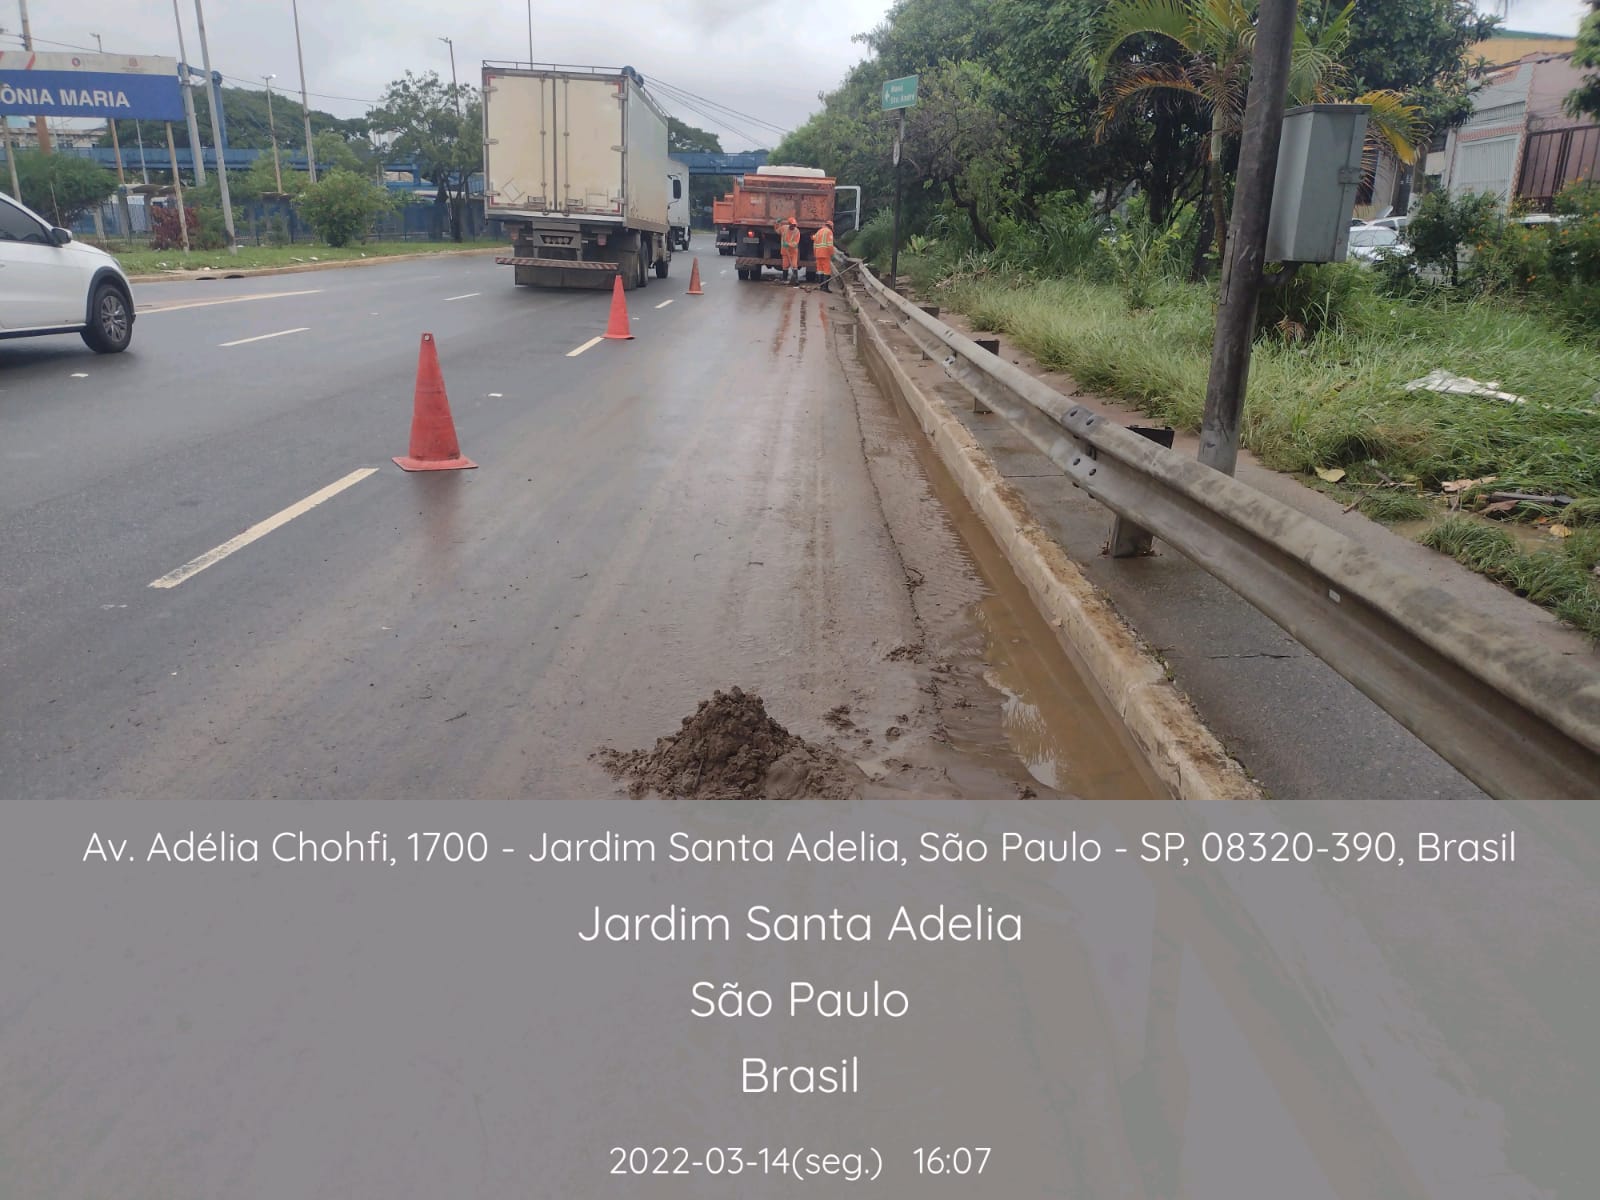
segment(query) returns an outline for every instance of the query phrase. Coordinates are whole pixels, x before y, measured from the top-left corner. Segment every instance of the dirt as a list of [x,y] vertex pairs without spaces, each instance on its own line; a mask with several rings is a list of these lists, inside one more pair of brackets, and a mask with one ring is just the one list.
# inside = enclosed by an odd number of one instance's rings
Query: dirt
[[693,715],[684,718],[679,732],[659,739],[652,750],[620,751],[604,747],[595,757],[615,779],[624,780],[635,799],[653,792],[667,797],[697,799],[844,799],[859,795],[863,778],[859,770],[830,748],[814,744],[790,732],[770,716],[760,695],[735,687],[701,702]]

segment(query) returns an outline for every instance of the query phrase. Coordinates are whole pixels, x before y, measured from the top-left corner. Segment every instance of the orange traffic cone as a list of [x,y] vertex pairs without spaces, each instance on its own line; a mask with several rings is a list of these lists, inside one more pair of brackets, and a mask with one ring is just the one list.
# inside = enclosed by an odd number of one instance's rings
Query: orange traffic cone
[[691,295],[702,295],[703,293],[701,285],[698,264],[697,256],[693,261],[689,288],[686,294]]
[[615,277],[612,301],[607,329],[603,336],[607,339],[630,340],[635,336],[631,333],[630,323],[625,302],[622,278],[620,274]]
[[476,464],[461,454],[438,359],[435,341],[432,333],[422,333],[414,395],[414,410],[408,457],[394,457],[393,462],[408,471],[445,470],[475,468]]

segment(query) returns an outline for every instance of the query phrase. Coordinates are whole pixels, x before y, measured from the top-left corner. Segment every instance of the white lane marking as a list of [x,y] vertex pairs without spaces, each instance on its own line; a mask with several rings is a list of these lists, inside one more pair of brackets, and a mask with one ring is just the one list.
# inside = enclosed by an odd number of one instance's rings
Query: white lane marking
[[175,587],[207,568],[316,507],[336,495],[377,472],[377,468],[360,468],[331,484],[249,528],[242,533],[150,583],[150,588],[167,589]]
[[448,302],[476,297],[481,295],[481,293],[468,293],[460,295],[449,297],[444,300]]
[[655,306],[656,309],[662,309],[674,302],[670,299],[656,305]]
[[488,398],[503,398],[503,393],[488,393]]
[[203,307],[318,294],[322,293],[323,289],[304,290],[256,294],[243,296],[168,304],[164,304],[157,307],[138,307],[136,311],[138,315],[143,315]]
[[309,327],[297,327],[295,328],[236,340],[219,344],[220,348],[225,348],[248,344],[297,333],[309,331]]
[[576,357],[604,340],[603,336],[596,336],[573,350],[567,353],[566,357]]
[[88,373],[79,372],[77,373],[72,373],[70,377],[74,379],[81,379],[88,378]]

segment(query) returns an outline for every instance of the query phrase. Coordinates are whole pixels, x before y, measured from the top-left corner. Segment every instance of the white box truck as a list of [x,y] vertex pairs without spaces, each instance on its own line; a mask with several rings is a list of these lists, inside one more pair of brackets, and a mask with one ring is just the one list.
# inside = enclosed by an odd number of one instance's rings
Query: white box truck
[[642,77],[629,66],[617,69],[484,62],[483,71],[485,216],[503,222],[512,242],[512,253],[495,261],[513,267],[515,284],[554,287],[611,287],[619,274],[626,290],[644,286],[652,268],[659,278],[667,278],[670,256],[668,119],[646,91]]

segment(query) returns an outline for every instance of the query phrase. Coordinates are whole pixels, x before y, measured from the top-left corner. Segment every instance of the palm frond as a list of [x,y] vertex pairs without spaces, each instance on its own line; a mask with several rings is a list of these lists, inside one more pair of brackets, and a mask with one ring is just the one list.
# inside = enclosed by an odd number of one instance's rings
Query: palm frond
[[1167,38],[1194,54],[1191,4],[1183,0],[1116,0],[1105,10],[1090,46],[1092,83],[1098,87],[1109,73],[1112,57],[1124,43],[1141,35],[1153,35]]

